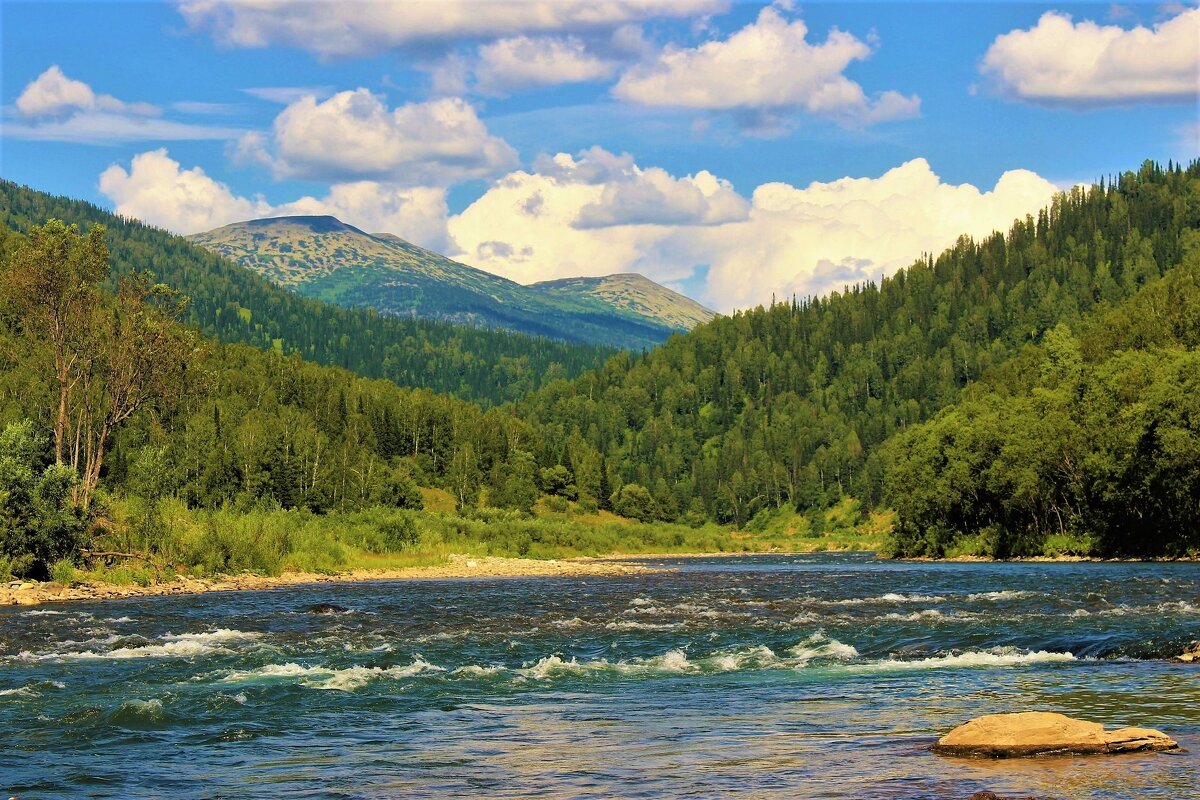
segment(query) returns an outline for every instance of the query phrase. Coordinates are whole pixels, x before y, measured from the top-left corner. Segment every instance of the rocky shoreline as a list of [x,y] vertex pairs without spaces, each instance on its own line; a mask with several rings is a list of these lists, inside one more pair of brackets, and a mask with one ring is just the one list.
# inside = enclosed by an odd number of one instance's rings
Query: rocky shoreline
[[586,558],[547,560],[451,555],[447,563],[441,565],[378,570],[354,570],[343,573],[325,574],[298,572],[272,576],[245,573],[208,579],[179,576],[175,580],[147,585],[84,584],[69,586],[49,582],[15,581],[0,585],[0,606],[29,606],[52,602],[89,601],[230,591],[259,591],[306,584],[347,583],[382,580],[435,580],[439,579],[595,576],[627,575],[661,571],[656,568],[604,559]]

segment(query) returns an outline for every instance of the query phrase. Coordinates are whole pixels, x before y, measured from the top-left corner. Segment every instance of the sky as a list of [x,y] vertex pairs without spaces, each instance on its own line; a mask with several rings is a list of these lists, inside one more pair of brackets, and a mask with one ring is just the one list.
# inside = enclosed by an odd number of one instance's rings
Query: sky
[[964,234],[982,236],[1044,206],[1056,191],[1136,168],[1146,159],[1186,161],[1200,156],[1200,7],[1190,4],[983,3],[742,3],[723,0],[464,0],[318,3],[289,0],[183,0],[179,2],[5,2],[0,4],[0,176],[38,189],[78,197],[183,235],[265,215],[330,214],[370,232],[387,232],[520,282],[637,271],[725,313],[795,295],[821,294],[889,274]]

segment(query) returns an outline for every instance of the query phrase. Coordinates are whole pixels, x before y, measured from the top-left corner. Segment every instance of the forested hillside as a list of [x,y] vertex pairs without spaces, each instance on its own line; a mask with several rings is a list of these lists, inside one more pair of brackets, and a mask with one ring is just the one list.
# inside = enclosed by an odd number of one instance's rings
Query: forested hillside
[[878,284],[856,286],[830,296],[783,303],[718,319],[643,356],[615,356],[601,370],[550,385],[519,404],[521,416],[553,432],[539,458],[552,461],[561,441],[601,454],[614,472],[610,484],[633,482],[650,489],[663,516],[690,511],[744,525],[761,510],[792,504],[801,508],[829,505],[849,493],[871,506],[881,502],[883,466],[878,447],[896,433],[921,422],[958,398],[964,387],[1062,324],[1074,329],[1086,315],[1123,300],[1182,261],[1187,233],[1200,226],[1200,165],[1159,167],[1148,162],[1139,172],[1060,195],[1049,208],[977,243],[966,238],[936,257],[926,258]]
[[244,343],[347,369],[364,376],[385,378],[403,386],[422,387],[489,404],[517,399],[552,378],[571,377],[602,362],[612,349],[422,320],[388,318],[366,309],[350,310],[295,295],[238,266],[165,231],[115,216],[87,202],[49,195],[6,181],[0,181],[0,233],[7,228],[21,233],[54,217],[85,230],[96,223],[107,226],[112,268],[111,288],[118,276],[149,269],[162,281],[190,298],[186,321],[217,341]]
[[1120,305],[1084,320],[1075,330],[1062,323],[1047,333],[1041,343],[969,387],[962,399],[927,422],[903,431],[887,444],[887,502],[899,512],[895,541],[897,554],[941,557],[948,553],[1003,557],[1034,554],[1181,555],[1200,550],[1200,318],[1200,231],[1187,231],[1184,237],[1185,261]]
[[369,234],[330,216],[295,216],[248,220],[186,238],[304,296],[348,307],[371,308],[389,316],[412,317],[509,330],[537,336],[640,350],[656,346],[674,332],[686,331],[714,314],[693,301],[637,275],[526,285],[463,264],[389,234]]
[[[165,502],[204,513],[261,514],[289,508],[318,515],[421,505],[420,487],[442,489],[464,515],[483,505],[526,513],[538,502],[590,512],[600,507],[643,521],[722,522],[753,531],[771,528],[776,518],[828,508],[852,496],[867,510],[891,501],[899,514],[896,549],[911,554],[1034,552],[1049,545],[1070,552],[1180,553],[1197,547],[1200,434],[1196,349],[1200,335],[1200,162],[1186,167],[1149,165],[1109,183],[1060,195],[1050,208],[978,243],[966,240],[883,281],[822,298],[782,303],[715,320],[644,355],[620,353],[578,378],[554,380],[516,403],[490,408],[426,388],[406,388],[269,349],[204,342],[175,321],[192,315],[176,294],[137,275],[124,275],[116,295],[91,286],[107,272],[111,241],[122,265],[150,266],[164,235],[136,225],[83,235],[55,222],[8,236],[0,250],[0,489],[10,501],[0,519],[0,556],[16,542],[65,541],[112,508],[126,508],[121,525],[151,547],[172,528],[159,510]],[[572,535],[557,529],[529,535],[520,552]],[[210,261],[224,287],[246,277],[215,257]],[[303,301],[254,282],[266,303]],[[203,266],[190,248],[169,264]],[[187,277],[204,289],[210,278]]]

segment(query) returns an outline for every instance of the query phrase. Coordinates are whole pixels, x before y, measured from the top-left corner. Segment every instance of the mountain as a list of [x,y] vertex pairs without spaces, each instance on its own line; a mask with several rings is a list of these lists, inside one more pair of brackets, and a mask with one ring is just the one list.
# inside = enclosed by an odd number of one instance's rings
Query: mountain
[[622,273],[601,277],[582,277],[561,279],[536,283],[528,287],[547,295],[566,297],[592,297],[597,298],[617,308],[662,321],[674,328],[689,330],[714,318],[714,312],[695,301],[635,273]]
[[634,349],[652,348],[675,332],[686,330],[715,315],[695,302],[639,276],[617,276],[525,286],[453,260],[389,234],[370,234],[330,216],[298,216],[249,220],[187,237],[194,242],[302,295],[350,307],[368,307],[390,316],[407,316],[516,331],[533,335]]
[[610,348],[427,320],[386,317],[371,309],[350,309],[304,297],[280,287],[248,269],[167,232],[112,213],[84,201],[49,194],[0,179],[0,250],[5,249],[6,231],[23,232],[54,217],[85,230],[96,224],[106,225],[111,259],[110,289],[115,278],[135,270],[151,270],[160,281],[190,297],[186,322],[222,343],[242,343],[353,371],[363,376],[450,394],[487,405],[513,401],[555,378],[572,377],[603,362],[614,351]]

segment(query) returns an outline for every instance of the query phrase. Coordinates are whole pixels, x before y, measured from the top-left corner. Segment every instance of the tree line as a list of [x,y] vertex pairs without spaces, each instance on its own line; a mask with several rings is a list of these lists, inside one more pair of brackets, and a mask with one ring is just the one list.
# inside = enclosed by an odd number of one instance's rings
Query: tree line
[[[167,278],[103,266],[139,264],[134,245],[153,230],[123,222],[116,232],[53,220],[0,240],[0,494],[5,493],[0,552],[37,564],[79,545],[87,529],[104,525],[111,499],[138,497],[146,532],[168,524],[157,509],[168,497],[198,509],[306,509],[317,514],[421,506],[420,486],[444,489],[464,511],[483,504],[526,512],[542,497],[639,519],[749,526],[780,509],[824,509],[853,494],[867,510],[892,502],[899,512],[898,551],[943,554],[969,540],[998,553],[1019,552],[1048,537],[1092,535],[1104,551],[1170,550],[1133,534],[1140,523],[1180,546],[1171,509],[1192,485],[1189,462],[1170,459],[1195,449],[1191,413],[1176,392],[1192,367],[1198,296],[1185,287],[1200,221],[1200,165],[1146,165],[1138,172],[1062,194],[1045,210],[977,243],[967,238],[879,283],[721,317],[646,354],[618,353],[575,378],[552,376],[515,402],[485,404],[367,372],[319,364],[298,349],[217,340]],[[1111,470],[1093,469],[1098,450],[1053,460],[1072,435],[1083,443],[1105,441]],[[1153,414],[1101,432],[1105,416],[1143,408],[1142,394],[1160,402]],[[1001,452],[1009,459],[985,486],[958,479]],[[311,303],[274,290],[261,310],[298,313]],[[362,343],[329,341],[330,360],[356,362]],[[235,267],[198,251],[191,258],[212,260],[216,275],[253,282]],[[188,277],[210,304],[217,295],[204,274]],[[367,320],[314,302],[317,314]],[[978,441],[946,437],[959,430],[989,434]],[[1122,504],[1138,510],[1122,523],[1113,516]],[[1170,307],[1180,312],[1169,320],[1145,311]]]
[[0,249],[13,249],[23,233],[53,218],[86,230],[97,224],[105,226],[111,266],[103,283],[112,292],[123,274],[151,271],[159,281],[190,299],[182,319],[209,338],[225,343],[241,343],[300,357],[321,364],[340,367],[367,377],[385,378],[403,386],[420,386],[490,406],[517,399],[550,380],[573,377],[601,363],[615,349],[425,320],[388,317],[367,309],[347,309],[296,295],[231,262],[157,228],[112,214],[87,202],[47,194],[0,179]]

